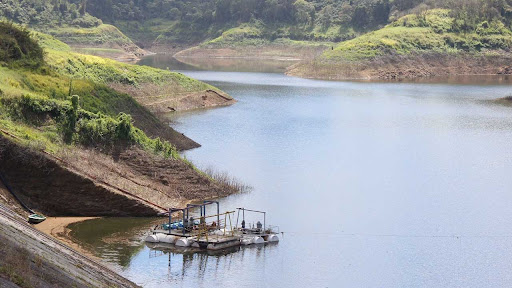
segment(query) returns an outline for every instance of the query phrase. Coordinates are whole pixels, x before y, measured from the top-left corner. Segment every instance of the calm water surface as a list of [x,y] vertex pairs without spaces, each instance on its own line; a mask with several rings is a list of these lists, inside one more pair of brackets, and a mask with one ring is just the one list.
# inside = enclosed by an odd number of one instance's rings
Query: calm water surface
[[[201,148],[186,152],[185,156],[201,167],[211,167],[223,171],[254,187],[251,193],[222,199],[222,210],[244,206],[269,211],[268,222],[279,226],[284,233],[278,245],[248,248],[225,255],[192,254],[186,255],[153,251],[136,241],[138,232],[125,236],[114,228],[108,228],[101,241],[84,236],[96,231],[102,222],[75,225],[74,233],[107,261],[119,267],[123,275],[145,287],[219,287],[502,287],[512,284],[512,148],[512,108],[491,104],[488,100],[505,96],[512,92],[509,79],[466,78],[463,85],[446,79],[440,83],[380,83],[315,81],[289,77],[279,73],[223,72],[183,70],[183,73],[219,87],[237,99],[238,103],[229,107],[176,114],[172,115],[173,126],[201,144]],[[130,231],[145,231],[153,224],[135,223]],[[113,237],[132,240],[117,247],[109,242]],[[165,61],[160,67],[173,64]]]

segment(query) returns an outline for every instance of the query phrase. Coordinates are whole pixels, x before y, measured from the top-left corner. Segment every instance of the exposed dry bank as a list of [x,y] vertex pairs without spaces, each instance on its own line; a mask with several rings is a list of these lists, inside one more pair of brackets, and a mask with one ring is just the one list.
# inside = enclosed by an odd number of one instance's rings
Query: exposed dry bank
[[328,42],[296,41],[285,38],[281,38],[273,40],[269,40],[264,37],[261,25],[242,24],[241,26],[230,29],[222,33],[222,35],[212,40],[203,43],[197,46],[176,53],[175,57],[186,60],[186,58],[236,58],[259,59],[294,60],[311,59],[318,55],[324,50],[335,44]]
[[[37,211],[49,216],[155,216],[169,207],[179,207],[196,200],[223,197],[237,192],[233,186],[216,181],[195,169],[189,164],[179,159],[167,158],[144,151],[136,146],[116,148],[107,154],[94,149],[81,149],[70,147],[52,155],[40,152],[22,145],[4,136],[0,136],[0,171],[10,186],[26,205]],[[0,197],[0,202],[9,205],[21,215],[27,215],[9,193],[2,193]]]
[[344,80],[367,79],[365,80],[378,79],[390,80],[399,79],[409,79],[421,77],[430,77],[454,75],[511,75],[512,68],[509,64],[512,60],[512,55],[505,54],[495,55],[484,55],[473,53],[468,53],[448,54],[432,52],[417,54],[380,56],[371,60],[345,61],[334,62],[328,61],[327,62],[315,60],[302,62],[288,67],[287,75],[313,79]]

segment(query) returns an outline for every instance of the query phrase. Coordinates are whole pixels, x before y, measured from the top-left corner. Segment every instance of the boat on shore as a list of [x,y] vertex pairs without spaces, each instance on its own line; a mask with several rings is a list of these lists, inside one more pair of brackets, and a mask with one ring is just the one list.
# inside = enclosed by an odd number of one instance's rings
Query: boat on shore
[[28,222],[32,224],[37,224],[42,222],[46,220],[46,217],[42,215],[38,214],[32,214],[28,216]]

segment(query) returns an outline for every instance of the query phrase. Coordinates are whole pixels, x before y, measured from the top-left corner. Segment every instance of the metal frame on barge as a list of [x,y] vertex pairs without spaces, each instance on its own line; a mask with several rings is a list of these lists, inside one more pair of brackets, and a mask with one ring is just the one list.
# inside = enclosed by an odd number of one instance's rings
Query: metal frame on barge
[[[261,244],[272,242],[278,243],[279,239],[272,230],[266,228],[266,212],[253,210],[242,208],[237,208],[238,214],[235,227],[232,224],[232,215],[234,216],[235,211],[228,211],[220,214],[220,205],[218,201],[205,201],[201,204],[189,204],[184,208],[171,208],[163,215],[168,215],[169,218],[168,223],[157,225],[146,238],[145,241],[149,243],[163,243],[172,245],[178,248],[194,248],[198,251],[203,250],[220,250],[242,245]],[[264,225],[259,220],[256,227],[248,228],[245,227],[245,211],[252,212],[263,213],[264,217]],[[216,204],[217,208],[217,214],[207,216],[206,212],[206,206]],[[194,219],[191,215],[191,210],[199,208],[200,214],[199,219]],[[172,214],[181,212],[181,221],[173,221]],[[238,227],[240,212],[242,210],[242,228]],[[213,217],[217,221],[207,221]],[[220,217],[224,215],[224,222]]]
[[[241,244],[244,245],[258,244],[272,242],[278,242],[279,240],[277,235],[280,231],[274,231],[273,227],[269,227],[267,230],[266,221],[266,212],[264,211],[253,210],[244,208],[237,208],[238,211],[236,225],[236,230],[241,231]],[[256,224],[255,228],[253,223],[252,228],[246,228],[245,215],[246,210],[248,212],[263,214],[263,225],[259,220]],[[241,210],[242,212],[242,219],[241,226],[242,227],[238,228],[239,219]]]

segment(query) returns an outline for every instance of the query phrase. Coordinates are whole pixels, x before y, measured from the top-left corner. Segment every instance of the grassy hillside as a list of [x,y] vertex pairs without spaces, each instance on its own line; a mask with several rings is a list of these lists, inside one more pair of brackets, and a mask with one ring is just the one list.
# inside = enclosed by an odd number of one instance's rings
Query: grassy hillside
[[[46,56],[47,63],[55,72],[76,79],[86,79],[96,84],[102,84],[114,89],[115,91],[127,93],[139,103],[155,113],[191,109],[210,106],[225,105],[231,104],[234,100],[228,95],[216,88],[203,82],[195,80],[182,74],[150,67],[127,64],[105,58],[69,52],[69,49],[65,49],[60,41],[51,41],[47,39],[41,42],[48,52]],[[118,107],[111,102],[117,97],[110,97],[108,92],[102,100],[103,105],[98,104],[89,108],[105,113],[112,107]],[[162,130],[160,126],[152,126],[146,118],[138,121],[146,123],[146,131],[153,135],[158,135],[157,131]],[[86,89],[81,86],[79,81],[73,85],[73,93]],[[142,113],[132,113],[137,116]],[[174,138],[180,136],[175,133]]]
[[37,1],[23,0],[19,1],[8,0],[0,2],[0,20],[5,19],[54,36],[72,46],[81,52],[121,59],[128,59],[137,57],[147,53],[133,43],[131,39],[126,36],[114,26],[105,24],[99,19],[87,13],[85,7],[87,1],[81,1],[65,0],[57,1],[47,0]]
[[219,48],[228,47],[251,46],[278,45],[289,46],[310,46],[314,47],[321,46],[326,46],[333,44],[332,42],[320,42],[304,41],[292,40],[288,38],[280,38],[270,39],[273,37],[269,37],[267,29],[262,23],[246,23],[239,26],[224,31],[220,36],[201,44],[200,47]]
[[[0,96],[3,100],[1,126],[19,136],[24,133],[50,146],[56,143],[58,147],[64,118],[59,117],[69,111],[71,95],[78,95],[80,109],[78,114],[86,118],[77,120],[98,122],[107,126],[108,130],[121,125],[121,120],[126,121],[119,113],[125,113],[131,115],[134,121],[133,127],[134,137],[144,139],[142,146],[151,147],[167,142],[155,142],[144,135],[143,130],[153,137],[159,137],[163,140],[170,141],[181,149],[193,147],[193,143],[161,122],[150,112],[129,95],[112,89],[110,85],[119,85],[131,91],[137,91],[148,85],[173,90],[174,94],[163,95],[162,97],[172,97],[181,93],[189,93],[205,91],[218,91],[216,88],[177,73],[146,67],[125,64],[112,60],[70,52],[70,47],[46,34],[36,33],[31,38],[29,32],[7,23],[0,23],[0,39],[10,39],[10,42],[2,41],[3,45],[12,44],[13,48],[0,55],[3,64],[0,68]],[[45,118],[49,109],[57,109],[51,118],[50,125],[34,128],[23,117],[25,109],[37,109],[28,114],[44,113],[35,118]],[[38,39],[45,52],[44,57],[40,46],[32,39]],[[10,108],[20,106],[17,112]],[[15,38],[11,37],[14,32]]]
[[132,41],[115,27],[107,24],[102,24],[97,26],[84,28],[80,27],[67,26],[61,27],[54,27],[48,28],[45,32],[68,44],[75,45],[79,45],[112,46],[116,45],[120,47],[127,45],[133,45]]
[[[118,141],[126,141],[139,145],[144,148],[163,153],[168,156],[178,157],[176,150],[169,142],[156,139],[151,139],[141,130],[135,127],[130,116],[122,112],[151,115],[147,111],[126,94],[118,93],[104,85],[85,79],[78,80],[73,83],[70,78],[65,77],[45,62],[42,51],[36,41],[31,38],[29,32],[7,23],[0,23],[0,38],[5,39],[11,39],[12,49],[6,52],[21,50],[21,55],[9,53],[1,58],[3,64],[0,68],[0,100],[1,106],[0,127],[33,145],[36,143],[46,149],[53,151],[62,145],[73,144],[93,145],[101,147],[111,145]],[[54,45],[62,49],[63,45],[53,40]],[[48,56],[58,52],[47,49]]]
[[444,9],[430,9],[419,13],[406,15],[400,18],[383,28],[366,34],[351,40],[345,41],[340,43],[332,49],[327,50],[312,62],[294,66],[289,73],[308,77],[331,78],[384,78],[428,76],[448,74],[498,74],[506,65],[511,57],[510,52],[512,45],[512,32],[506,22],[495,18],[490,21],[484,20],[468,25],[466,20],[452,10]]
[[382,29],[364,35],[352,40],[343,42],[336,46],[334,50],[323,53],[322,58],[329,60],[360,60],[373,59],[377,57],[392,54],[404,55],[416,53],[430,52],[441,53],[476,52],[489,52],[495,53],[504,52],[512,47],[512,32],[503,22],[496,20],[491,22],[483,21],[473,31],[464,33],[456,28],[456,19],[451,16],[451,11],[444,9],[436,9],[423,12],[419,15],[408,15],[401,18]]
[[[488,0],[460,0],[456,1],[434,0],[343,0],[337,1],[315,0],[288,0],[272,1],[250,0],[221,0],[217,1],[177,0],[173,1],[159,0],[138,1],[120,0],[103,1],[99,0],[89,0],[88,12],[108,23],[112,23],[130,31],[130,35],[135,37],[149,35],[154,39],[159,38],[161,43],[167,40],[171,43],[195,42],[213,39],[230,29],[249,23],[262,23],[264,27],[262,37],[268,40],[287,38],[294,40],[321,41],[332,41],[337,42],[353,38],[363,33],[377,29],[392,22],[405,15],[429,9],[440,8],[456,10],[464,21],[463,25],[469,25],[483,18],[504,18],[509,26],[511,19],[511,0],[496,1]],[[136,31],[148,32],[143,34]]]
[[220,36],[208,41],[206,41],[195,47],[180,52],[175,56],[182,57],[207,57],[211,58],[234,57],[239,57],[293,59],[303,59],[312,58],[335,43],[329,42],[292,40],[288,38],[280,38],[272,39],[266,35],[268,29],[261,23],[246,23],[223,32]]

